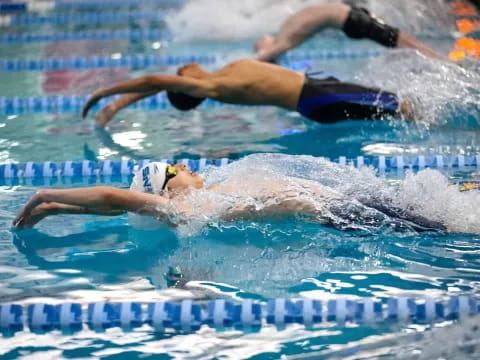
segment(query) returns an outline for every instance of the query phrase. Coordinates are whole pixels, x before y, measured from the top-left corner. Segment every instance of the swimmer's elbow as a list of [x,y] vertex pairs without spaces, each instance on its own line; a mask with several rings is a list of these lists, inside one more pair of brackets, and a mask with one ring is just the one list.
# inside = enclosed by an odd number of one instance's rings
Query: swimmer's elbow
[[102,187],[99,193],[98,198],[94,200],[99,206],[103,206],[111,210],[125,211],[136,210],[132,207],[135,207],[136,201],[127,190],[123,190],[112,187]]
[[97,202],[104,204],[107,204],[112,206],[116,205],[119,201],[119,198],[117,192],[115,188],[106,187],[102,187],[98,197]]

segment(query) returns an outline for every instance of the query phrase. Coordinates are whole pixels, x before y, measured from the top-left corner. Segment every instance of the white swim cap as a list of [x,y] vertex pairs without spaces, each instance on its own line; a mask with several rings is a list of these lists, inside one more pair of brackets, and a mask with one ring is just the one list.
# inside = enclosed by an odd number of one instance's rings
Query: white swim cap
[[166,179],[166,174],[169,164],[161,162],[151,162],[140,169],[135,175],[131,183],[130,190],[132,190],[147,193],[151,193],[159,195],[161,194],[163,190],[167,190],[168,186],[163,187],[165,183]]
[[[165,183],[167,168],[170,164],[159,162],[153,162],[146,165],[136,172],[131,185],[130,190],[160,195],[167,187],[167,185],[163,190],[162,188]],[[129,225],[135,229],[144,230],[153,230],[164,229],[165,226],[154,217],[133,213],[129,213],[128,219]],[[134,237],[141,237],[145,234],[141,234]]]

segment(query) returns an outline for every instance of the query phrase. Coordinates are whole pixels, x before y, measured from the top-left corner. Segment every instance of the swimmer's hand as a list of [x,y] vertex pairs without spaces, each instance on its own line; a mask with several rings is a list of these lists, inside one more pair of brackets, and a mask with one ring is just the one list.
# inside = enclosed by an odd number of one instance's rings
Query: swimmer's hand
[[115,105],[115,102],[111,102],[101,109],[97,115],[95,119],[95,124],[97,127],[104,128],[111,120],[118,110],[117,109]]
[[[18,229],[20,229],[31,226],[35,223],[39,221],[47,215],[43,216],[35,222],[34,221],[38,215],[42,215],[48,209],[40,207],[42,203],[40,192],[37,192],[27,203],[17,215],[13,222],[13,226]],[[39,207],[38,211],[34,212],[37,207]]]
[[25,212],[22,214],[17,215],[16,219],[14,220],[13,225],[18,230],[27,228],[31,228],[43,219],[48,216],[57,214],[61,212],[62,204],[52,203],[44,203],[37,206],[32,210],[28,212]]
[[95,105],[104,97],[105,97],[104,93],[104,89],[99,89],[94,92],[88,100],[84,107],[83,108],[82,112],[82,116],[84,119],[87,115],[90,109]]

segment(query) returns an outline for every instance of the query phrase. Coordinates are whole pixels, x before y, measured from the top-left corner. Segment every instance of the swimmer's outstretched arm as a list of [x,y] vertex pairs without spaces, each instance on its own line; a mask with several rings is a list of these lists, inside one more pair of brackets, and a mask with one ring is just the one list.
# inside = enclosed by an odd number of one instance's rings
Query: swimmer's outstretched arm
[[189,77],[173,75],[147,75],[141,77],[119,82],[108,88],[100,89],[94,92],[87,102],[82,111],[82,116],[85,117],[88,113],[91,107],[95,105],[100,100],[105,97],[118,94],[135,93],[136,97],[132,96],[129,103],[126,99],[127,105],[141,98],[139,93],[151,95],[164,90],[168,91],[179,92],[198,97],[213,97],[214,87],[212,82],[207,79],[197,79]]
[[87,214],[110,215],[118,215],[128,211],[146,215],[158,216],[158,207],[167,204],[169,200],[160,196],[127,190],[119,189],[112,187],[92,187],[88,188],[57,190],[42,190],[38,192],[32,197],[18,214],[13,222],[13,226],[19,229],[32,226],[47,216],[57,214]]
[[153,92],[127,94],[120,97],[120,98],[113,101],[108,104],[99,111],[95,119],[96,126],[101,127],[105,127],[111,120],[116,113],[122,109],[142,99],[153,95],[157,93],[157,91],[151,91]]

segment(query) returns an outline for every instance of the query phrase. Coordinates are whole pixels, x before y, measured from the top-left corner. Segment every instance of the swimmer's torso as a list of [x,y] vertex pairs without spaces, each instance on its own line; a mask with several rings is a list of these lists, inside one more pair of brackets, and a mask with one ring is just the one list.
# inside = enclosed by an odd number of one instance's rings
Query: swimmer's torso
[[382,205],[378,203],[365,205],[357,200],[344,195],[328,187],[314,181],[286,176],[276,179],[269,174],[247,174],[228,179],[205,190],[193,190],[189,193],[173,198],[167,212],[171,212],[178,223],[198,219],[203,221],[224,219],[228,221],[232,220],[268,218],[279,216],[301,216],[303,220],[313,221],[344,230],[351,229],[359,229],[364,225],[368,227],[379,227],[389,223],[399,229],[413,229],[419,231],[444,230],[444,226],[439,223],[429,221],[421,216],[409,213],[391,206],[387,203]]
[[317,217],[319,222],[324,222],[321,218],[325,216],[329,211],[329,207],[343,198],[340,194],[331,189],[313,181],[290,177],[284,177],[273,181],[271,176],[265,177],[261,175],[249,175],[247,182],[240,178],[230,179],[219,184],[212,188],[211,191],[228,196],[235,196],[236,203],[229,209],[235,213],[240,213],[243,211],[247,214],[264,216],[287,215],[303,214]]
[[299,73],[270,64],[253,60],[241,60],[230,64],[218,71],[212,74],[210,78],[215,84],[217,88],[216,94],[213,98],[223,102],[236,104],[255,105],[263,105],[268,104],[290,109],[296,110],[299,98],[305,78],[303,74]]
[[315,217],[315,221],[323,223],[328,222],[329,208],[333,205],[338,204],[344,197],[331,189],[313,181],[290,177],[285,177],[273,181],[271,176],[264,177],[260,175],[250,174],[247,181],[239,177],[222,182],[211,187],[207,190],[192,190],[190,193],[173,198],[168,211],[174,211],[176,218],[186,221],[193,217],[216,218],[222,218],[226,220],[235,220],[241,218],[252,218],[278,216],[305,215]]

